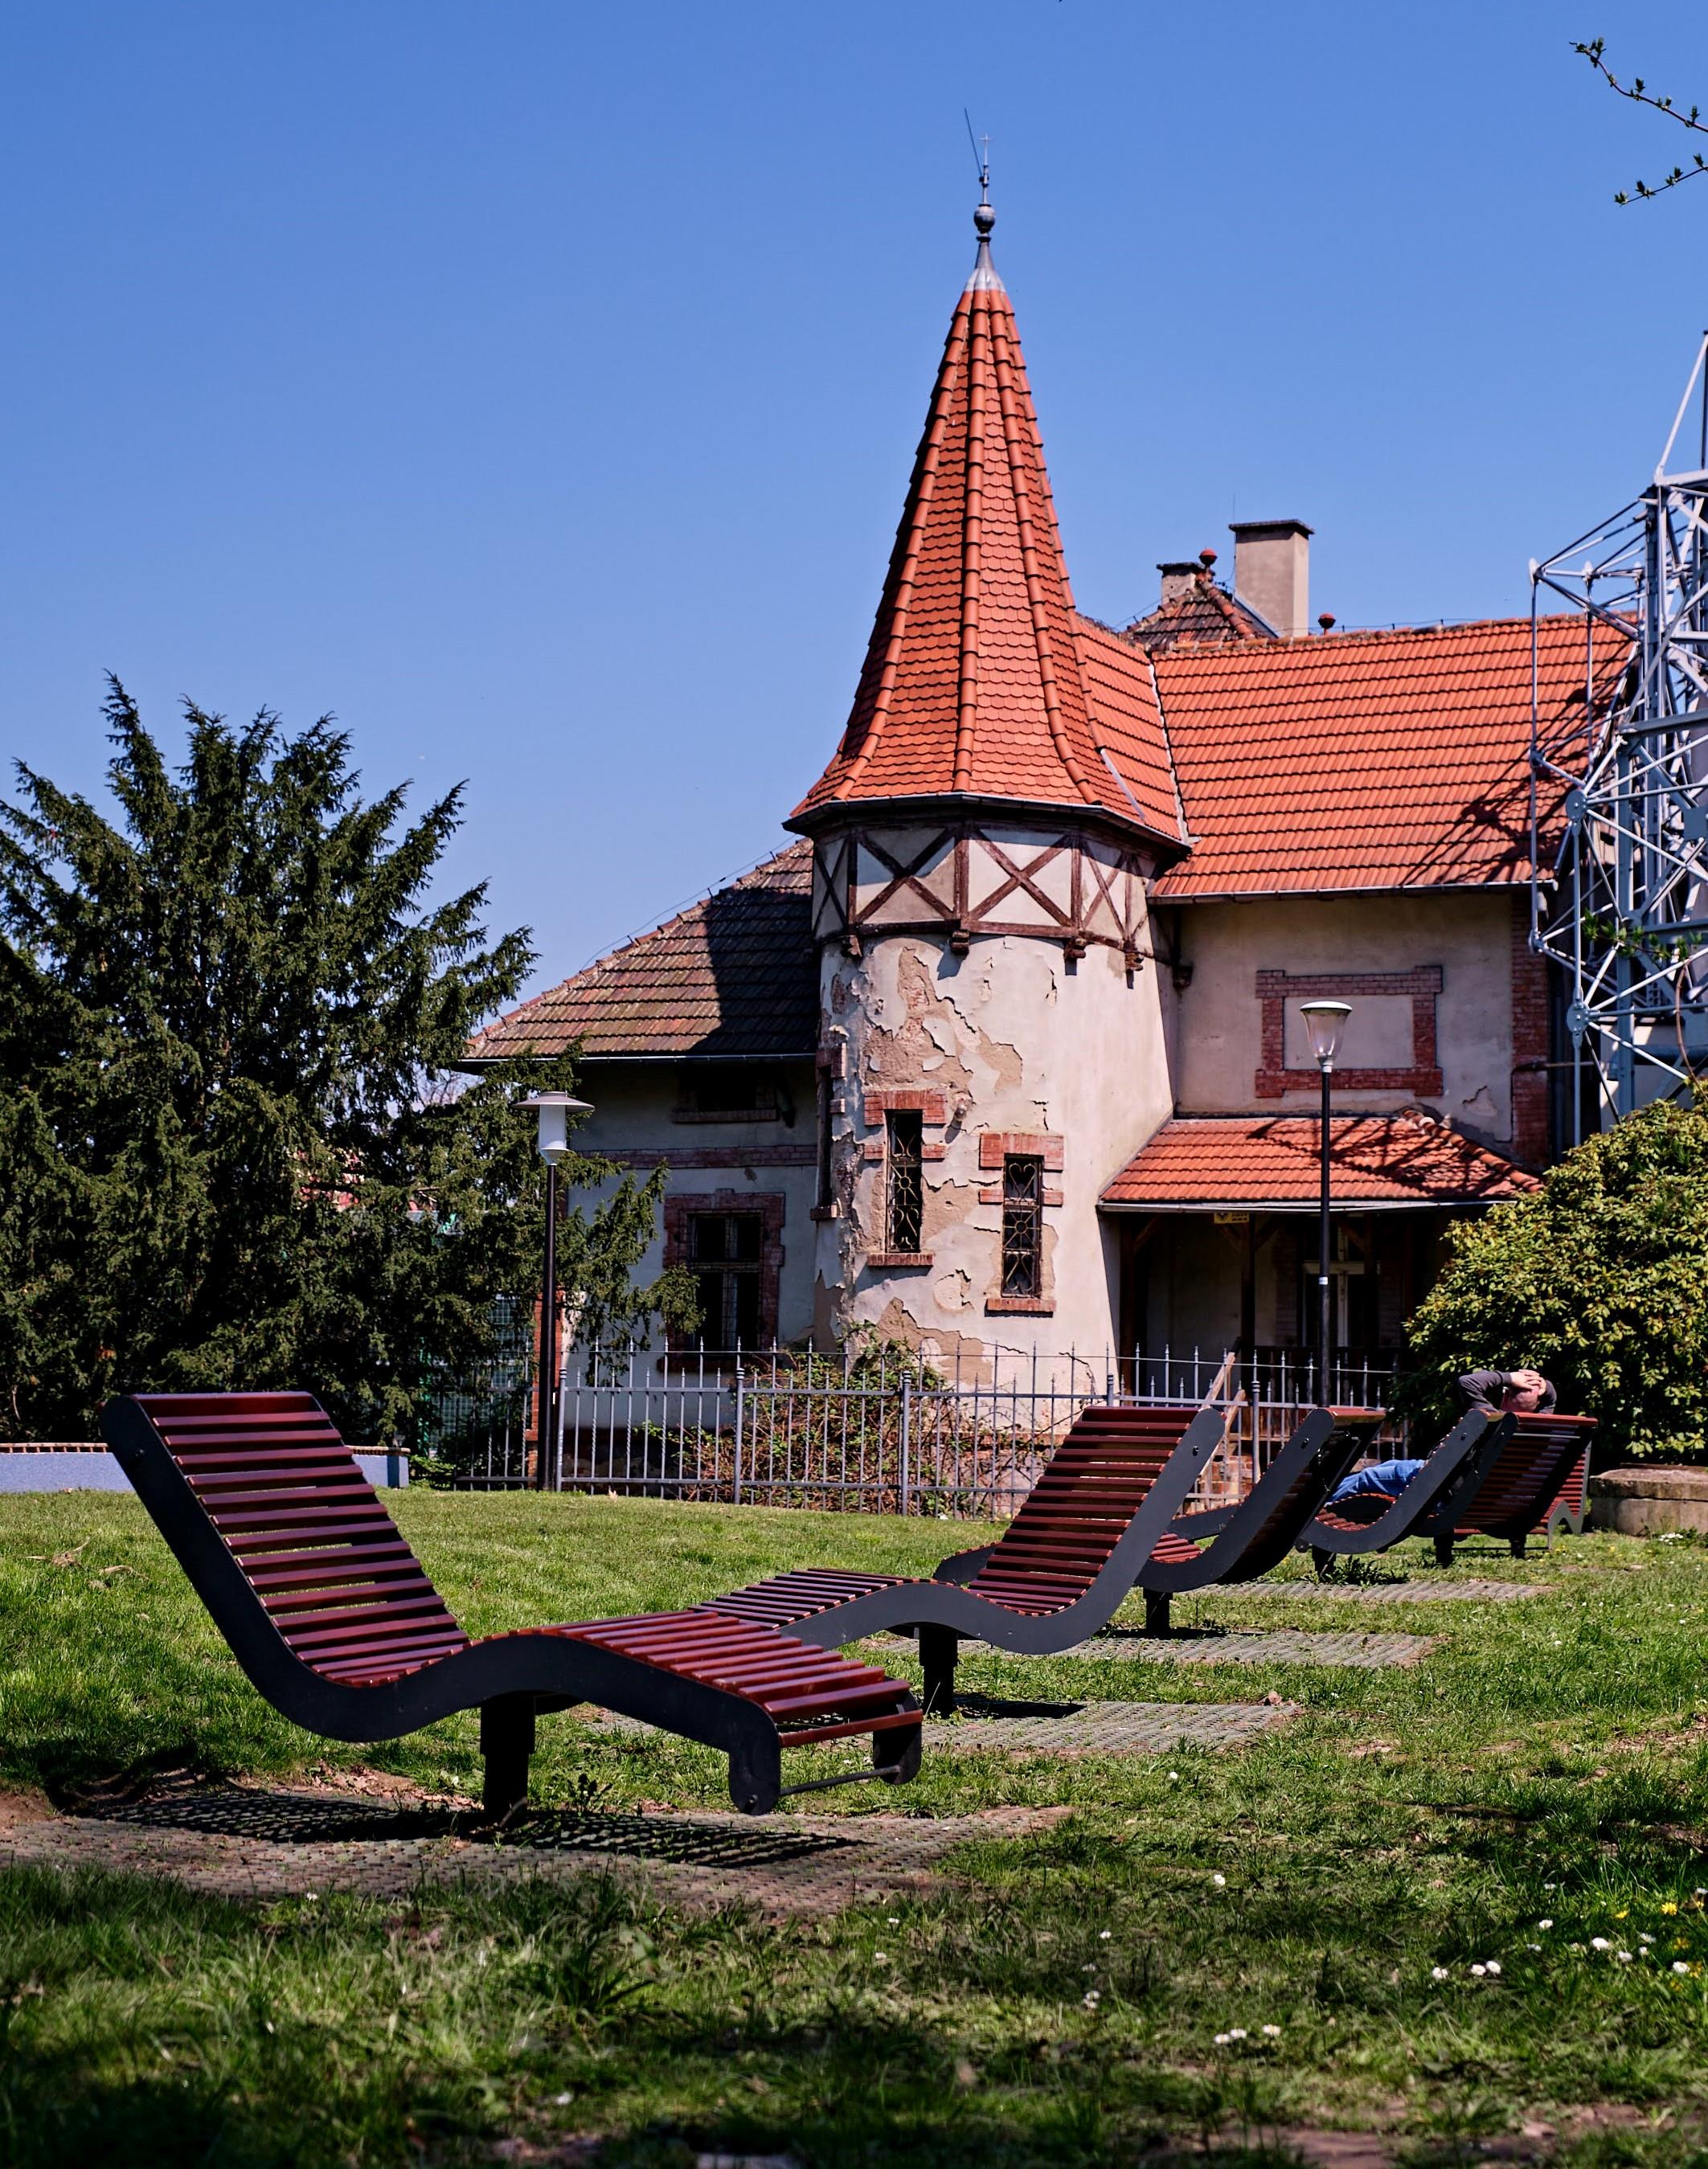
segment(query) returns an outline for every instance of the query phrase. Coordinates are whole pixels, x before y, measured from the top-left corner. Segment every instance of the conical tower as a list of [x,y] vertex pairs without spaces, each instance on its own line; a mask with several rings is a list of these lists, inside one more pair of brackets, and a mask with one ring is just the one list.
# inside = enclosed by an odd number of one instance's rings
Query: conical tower
[[1117,1337],[1097,1200],[1102,1186],[1170,1110],[1171,1097],[1147,920],[1147,882],[1185,848],[1148,663],[1075,611],[1013,310],[990,253],[994,213],[980,203],[975,264],[954,312],[850,720],[830,764],[788,822],[814,841],[814,930],[822,953],[820,1332],[867,1323],[963,1361],[1002,1349],[1099,1351]]

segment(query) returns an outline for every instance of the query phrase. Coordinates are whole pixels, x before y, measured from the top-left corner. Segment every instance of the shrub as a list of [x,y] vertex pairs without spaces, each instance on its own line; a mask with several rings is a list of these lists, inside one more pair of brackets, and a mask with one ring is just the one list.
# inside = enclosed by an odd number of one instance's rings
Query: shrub
[[1700,1448],[1708,1424],[1708,1098],[1689,1104],[1657,1102],[1577,1148],[1546,1175],[1540,1190],[1454,1226],[1448,1267],[1409,1323],[1408,1338],[1417,1366],[1399,1395],[1406,1413],[1439,1424],[1451,1419],[1455,1376],[1473,1367],[1532,1366],[1555,1380],[1562,1406],[1596,1416],[1601,1426],[1598,1454],[1651,1455]]

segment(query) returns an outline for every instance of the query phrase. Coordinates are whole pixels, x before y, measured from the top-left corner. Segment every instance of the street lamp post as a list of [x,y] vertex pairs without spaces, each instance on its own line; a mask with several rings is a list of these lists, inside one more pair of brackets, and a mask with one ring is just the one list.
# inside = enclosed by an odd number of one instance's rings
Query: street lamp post
[[1332,1285],[1330,1268],[1331,1210],[1331,1111],[1332,1075],[1340,1036],[1351,1009],[1348,1003],[1330,999],[1312,999],[1300,1005],[1313,1056],[1319,1065],[1321,1078],[1320,1209],[1318,1276],[1319,1314],[1320,1405],[1328,1405],[1332,1398]]
[[563,1091],[547,1091],[530,1096],[519,1104],[537,1111],[538,1149],[547,1165],[544,1280],[541,1321],[540,1388],[536,1488],[548,1489],[549,1447],[556,1442],[558,1410],[556,1228],[558,1163],[567,1155],[569,1116],[592,1112],[591,1105]]

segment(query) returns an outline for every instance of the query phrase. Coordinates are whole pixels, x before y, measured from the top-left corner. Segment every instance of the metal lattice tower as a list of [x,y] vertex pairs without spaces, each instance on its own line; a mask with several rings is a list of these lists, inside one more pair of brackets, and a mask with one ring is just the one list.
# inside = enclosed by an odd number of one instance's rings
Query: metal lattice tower
[[[1545,562],[1533,565],[1533,647],[1545,589],[1584,613],[1584,678],[1567,716],[1545,713],[1532,694],[1532,944],[1562,969],[1573,1089],[1572,1133],[1627,1113],[1708,1072],[1708,365],[1705,337],[1652,484],[1640,497]],[[1689,417],[1699,456],[1694,469],[1673,467]],[[1551,868],[1542,863],[1562,792],[1565,828]]]

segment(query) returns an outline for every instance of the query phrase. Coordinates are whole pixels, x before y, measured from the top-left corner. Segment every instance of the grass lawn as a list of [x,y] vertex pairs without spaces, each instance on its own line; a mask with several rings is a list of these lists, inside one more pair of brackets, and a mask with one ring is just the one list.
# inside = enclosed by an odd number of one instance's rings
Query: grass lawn
[[[0,1874],[0,2163],[369,2164],[512,2159],[549,2161],[568,2134],[608,2134],[605,2162],[689,2164],[697,2150],[787,2151],[804,2165],[1122,2162],[1219,2129],[1269,2161],[1278,2126],[1387,2129],[1417,2161],[1481,2160],[1477,2138],[1553,2124],[1559,2161],[1708,2165],[1708,1550],[1595,1537],[1518,1568],[1497,1547],[1471,1548],[1455,1572],[1545,1582],[1540,1599],[1388,1607],[1286,1596],[1284,1580],[1177,1606],[1177,1620],[1436,1634],[1441,1646],[1408,1671],[968,1659],[964,1686],[1021,1697],[1296,1701],[1294,1722],[1246,1749],[1129,1760],[931,1755],[916,1785],[808,1796],[810,1813],[957,1815],[996,1804],[1072,1804],[1076,1814],[1023,1840],[963,1846],[929,1895],[773,1926],[739,1905],[692,1916],[591,1874],[577,1886],[440,1891],[403,1906],[341,1898],[241,1907],[120,1877]],[[360,1763],[444,1792],[478,1788],[472,1717],[376,1750],[332,1748],[275,1719],[242,1681],[138,1506],[76,1494],[0,1504],[0,1788],[56,1789],[160,1758],[247,1776]],[[942,1524],[611,1500],[411,1494],[399,1520],[471,1631],[686,1603],[785,1565],[832,1561],[920,1570],[976,1532]],[[542,1721],[536,1798],[724,1808],[721,1757],[562,1718]],[[1437,1573],[1414,1546],[1380,1567]],[[790,1776],[828,1767],[803,1751]]]

